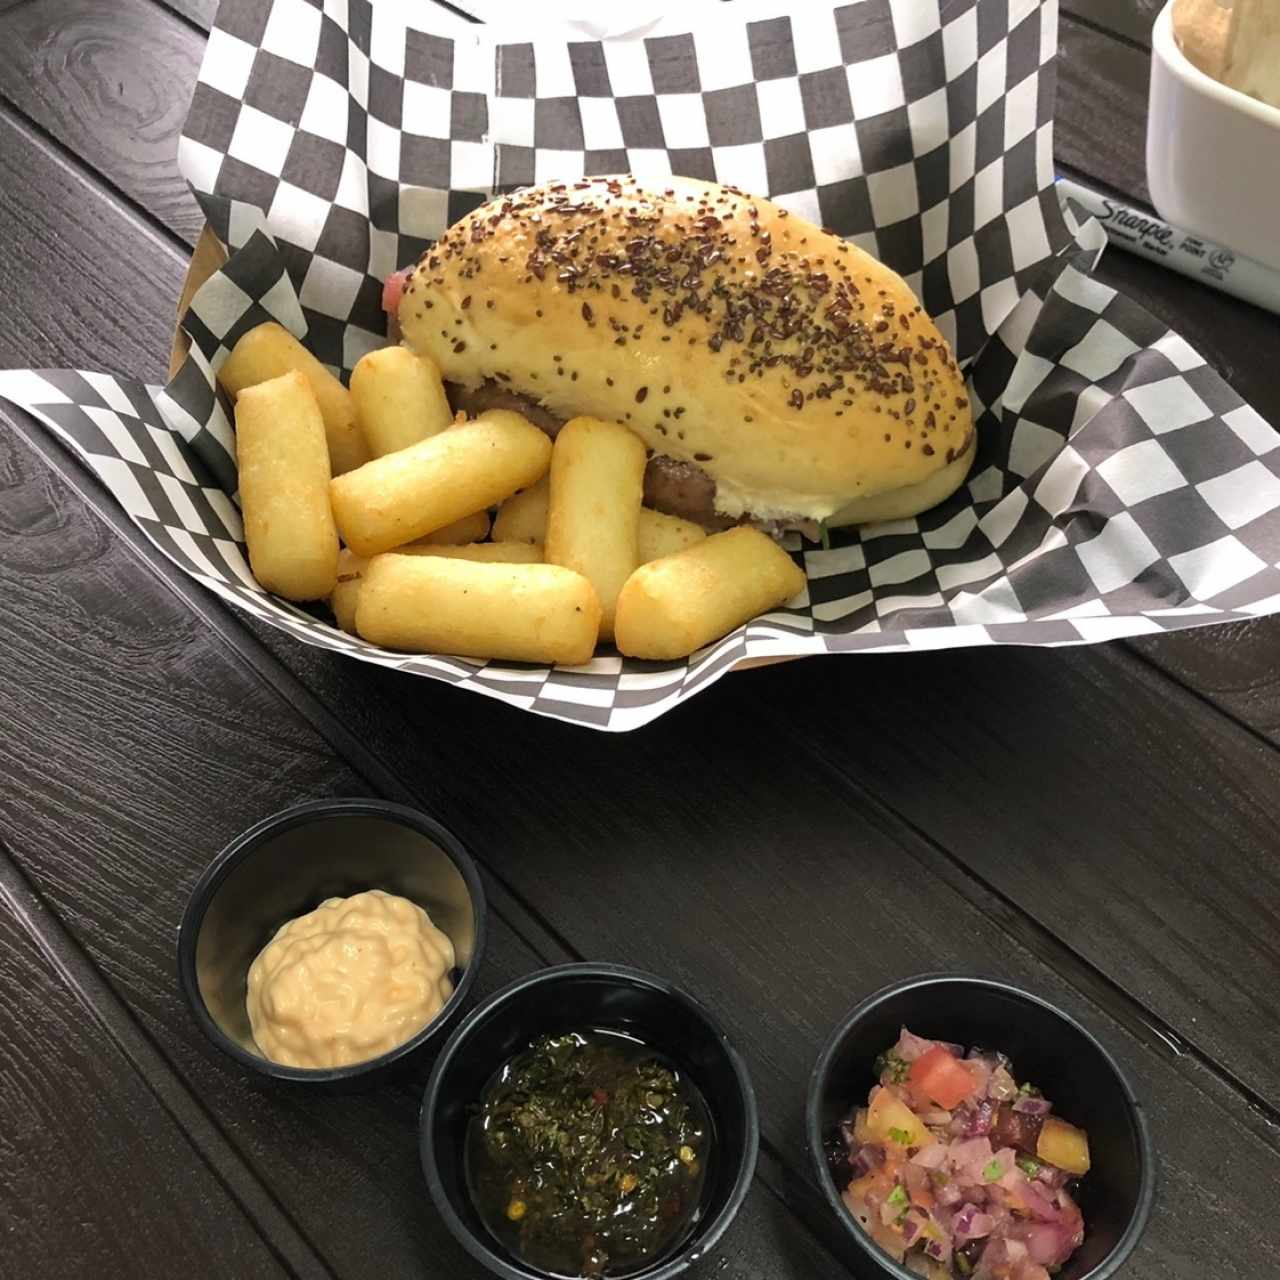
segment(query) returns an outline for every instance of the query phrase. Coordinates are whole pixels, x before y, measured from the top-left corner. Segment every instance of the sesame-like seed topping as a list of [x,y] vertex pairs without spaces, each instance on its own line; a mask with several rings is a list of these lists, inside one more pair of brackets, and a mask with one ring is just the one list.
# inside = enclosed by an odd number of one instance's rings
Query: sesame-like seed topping
[[[867,273],[855,278],[849,245],[841,242],[818,246],[809,257],[805,225],[782,229],[787,210],[759,204],[731,186],[697,193],[647,190],[630,175],[545,184],[497,197],[450,228],[422,259],[407,288],[445,280],[427,273],[447,269],[469,280],[494,261],[506,265],[516,280],[539,281],[545,295],[580,295],[576,313],[588,328],[607,324],[617,348],[642,337],[645,323],[680,331],[687,342],[724,358],[719,371],[734,385],[770,377],[790,407],[800,411],[809,400],[839,401],[841,408],[852,408],[857,394],[886,402],[904,394],[907,416],[916,412],[914,373],[930,390],[956,368],[943,340],[912,332],[911,319],[923,310],[891,298],[885,281]],[[649,313],[634,327],[603,312],[610,299]],[[492,253],[485,243],[500,235],[504,254]],[[637,390],[635,403],[644,403],[648,387]],[[468,293],[458,306],[468,310],[473,298]],[[969,404],[957,395],[957,409]]]

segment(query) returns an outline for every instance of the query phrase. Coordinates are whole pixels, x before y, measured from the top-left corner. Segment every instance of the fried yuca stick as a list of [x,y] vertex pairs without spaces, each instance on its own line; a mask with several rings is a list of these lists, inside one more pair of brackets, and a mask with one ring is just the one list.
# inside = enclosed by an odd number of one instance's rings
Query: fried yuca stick
[[247,388],[292,371],[300,372],[310,385],[323,418],[332,475],[337,476],[358,467],[369,459],[368,447],[357,425],[350,393],[330,371],[288,331],[275,322],[267,322],[248,331],[239,340],[217,374],[218,380],[234,401]]
[[391,346],[367,353],[356,365],[351,375],[350,390],[357,421],[373,458],[377,458],[409,446],[438,433],[451,425],[454,415],[446,397],[440,373],[434,362],[401,346]]
[[[496,563],[541,563],[543,559],[543,545],[520,542],[492,543],[477,543],[462,545],[433,545],[423,541],[399,547],[394,554],[438,556],[473,561]],[[337,582],[329,602],[340,629],[355,635],[355,617],[361,580],[369,561],[344,548],[339,554]]]
[[577,665],[590,661],[597,641],[601,610],[592,585],[580,574],[556,565],[483,563],[433,554],[409,555],[390,553],[372,558],[363,574],[356,611],[356,629],[363,638],[381,646],[416,653],[435,653],[551,664]]
[[328,499],[330,464],[323,420],[309,383],[303,375],[294,371],[245,389],[237,401],[235,411],[237,460],[240,494],[249,559],[254,576],[265,589],[297,602],[329,597],[337,581],[338,539]]
[[644,443],[624,426],[582,416],[568,422],[557,434],[551,462],[545,552],[548,563],[559,564],[583,574],[591,581],[602,606],[601,637],[612,637],[614,608],[619,590],[638,564],[638,527],[646,459]]
[[[500,507],[493,525],[494,541],[544,542],[545,536],[550,480],[544,480],[506,500]],[[704,539],[708,535],[703,527],[690,521],[642,506],[637,531],[637,547],[638,563],[643,563],[671,554]]]
[[540,479],[550,465],[551,441],[517,413],[494,410],[398,451],[369,462],[356,471],[335,478],[329,487],[334,516],[345,543],[359,555],[372,556],[421,538],[496,503]]
[[490,519],[487,511],[477,511],[427,535],[419,541],[425,544],[441,546],[458,545],[480,542],[486,537],[490,528]]
[[685,657],[754,617],[795,597],[805,586],[805,575],[784,551],[759,530],[741,527],[711,536],[682,551],[638,567],[624,585],[617,601],[615,638],[618,649],[630,657],[663,660]]

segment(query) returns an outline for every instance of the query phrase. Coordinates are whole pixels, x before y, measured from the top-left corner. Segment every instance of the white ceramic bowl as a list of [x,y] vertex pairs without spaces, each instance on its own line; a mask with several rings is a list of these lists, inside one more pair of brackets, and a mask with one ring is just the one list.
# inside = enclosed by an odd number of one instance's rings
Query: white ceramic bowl
[[1155,207],[1166,221],[1280,270],[1280,110],[1217,82],[1194,66],[1181,52],[1173,35],[1172,0],[1155,20],[1147,140],[1148,182]]

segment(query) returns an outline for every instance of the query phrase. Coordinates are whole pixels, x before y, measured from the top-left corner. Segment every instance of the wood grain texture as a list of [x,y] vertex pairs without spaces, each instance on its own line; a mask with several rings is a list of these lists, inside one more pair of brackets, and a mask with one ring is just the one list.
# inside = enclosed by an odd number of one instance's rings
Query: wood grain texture
[[1062,12],[1085,21],[1124,40],[1150,47],[1152,26],[1167,0],[1062,0]]
[[1142,657],[1251,730],[1273,746],[1280,746],[1280,618],[1272,617],[1229,625],[1215,630],[1204,629],[1188,633],[1175,644],[1173,636],[1147,637],[1133,643],[1133,647]]
[[[203,1165],[184,1134],[98,1023],[96,1012],[49,962],[0,886],[0,1090],[5,1118],[0,1130],[0,1228],[5,1236],[5,1274],[56,1275],[223,1275],[278,1278],[289,1274],[214,1174]],[[146,1159],[138,1160],[139,1135],[145,1135]],[[118,1194],[123,1180],[131,1194]]]
[[[828,699],[858,708],[858,735],[851,738],[837,721],[815,724],[808,738],[820,759],[901,815],[994,889],[1161,1016],[1209,1056],[1224,1063],[1261,1095],[1280,1103],[1279,1036],[1268,1033],[1280,1000],[1280,868],[1273,854],[1280,800],[1274,797],[1275,752],[1114,647],[1095,650],[940,654],[927,659],[893,658],[878,670],[874,692],[849,664],[838,664],[825,680]],[[937,735],[937,708],[945,697],[946,733]]]
[[[862,721],[876,693],[865,662],[855,692],[832,684],[834,661],[795,664],[735,677],[639,734],[583,743],[581,732],[556,724],[526,726],[518,714],[444,687],[408,696],[392,672],[344,670],[342,661],[271,633],[265,639],[314,685],[353,732],[406,779],[422,802],[486,852],[486,861],[518,895],[554,919],[575,952],[652,966],[703,995],[744,1049],[760,1096],[764,1138],[800,1179],[806,1175],[798,1127],[807,1072],[828,1029],[850,1005],[884,982],[931,968],[1003,974],[1061,1001],[1102,1034],[1135,1074],[1156,1115],[1162,1167],[1181,1190],[1167,1194],[1140,1259],[1129,1268],[1137,1277],[1249,1276],[1251,1252],[1272,1228],[1264,1219],[1243,1251],[1233,1244],[1234,1217],[1194,1211],[1195,1191],[1229,1175],[1230,1158],[1215,1160],[1210,1143],[1236,1150],[1240,1168],[1228,1197],[1255,1195],[1252,1182],[1278,1159],[1274,1133],[1208,1071],[1145,1034],[1134,1007],[1119,1026],[1058,977],[1063,944],[1032,951],[1003,925],[1008,906],[963,873],[951,880],[945,855],[873,806],[823,765],[822,707],[849,707],[832,727],[878,752],[884,732]],[[903,673],[922,709],[943,704],[948,688],[917,665]],[[483,773],[503,804],[477,808],[470,780]],[[1088,900],[1074,898],[1056,931],[1067,933],[1091,912]],[[1146,956],[1124,961],[1116,980],[1130,983]],[[537,765],[534,752],[555,763],[552,777]],[[1240,1219],[1253,1223],[1259,1200]]]
[[1064,15],[1061,20],[1058,65],[1058,93],[1054,137],[1056,157],[1079,173],[1149,205],[1150,199],[1145,177],[1145,138],[1150,57],[1145,51],[1119,41]]
[[110,200],[85,172],[62,157],[29,128],[0,109],[0,271],[6,299],[22,299],[22,305],[7,305],[0,333],[0,367],[47,367],[100,368],[154,381],[162,378],[173,329],[173,300],[177,299],[185,263],[168,239]]
[[[206,625],[137,560],[126,541],[110,537],[56,478],[6,430],[0,436],[0,589],[22,586],[16,610],[40,620],[38,629],[7,625],[8,686],[0,695],[0,769],[10,782],[0,800],[0,825],[15,833],[15,856],[167,1054],[179,1074],[224,1122],[236,1150],[265,1180],[338,1275],[359,1276],[376,1256],[380,1274],[413,1276],[430,1260],[431,1275],[480,1276],[454,1245],[426,1200],[417,1161],[416,1114],[421,1092],[408,1086],[352,1098],[317,1098],[302,1091],[266,1092],[223,1064],[191,1024],[173,981],[173,936],[191,884],[217,848],[239,830],[277,809],[307,797],[368,792],[368,785],[222,646]],[[761,1186],[732,1239],[732,1275],[758,1280],[829,1275],[831,1261],[813,1239]],[[533,952],[524,938],[543,936],[535,922],[522,922],[519,934],[497,917],[478,995],[565,953]],[[90,747],[111,726],[111,754]]]
[[207,32],[211,29],[218,8],[219,0],[151,0],[158,6],[182,18],[198,29]]
[[0,94],[76,155],[85,156],[130,200],[192,244],[204,220],[176,166],[177,143],[203,51],[203,39],[196,30],[145,0],[115,0],[107,6],[95,0],[43,0],[0,14]]

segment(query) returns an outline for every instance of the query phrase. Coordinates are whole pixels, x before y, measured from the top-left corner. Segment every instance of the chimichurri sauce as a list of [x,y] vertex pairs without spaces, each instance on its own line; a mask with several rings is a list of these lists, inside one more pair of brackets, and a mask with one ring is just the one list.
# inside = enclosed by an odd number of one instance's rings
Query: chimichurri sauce
[[641,1044],[620,1035],[592,1031],[541,1038],[502,1067],[484,1089],[480,1110],[470,1122],[466,1155],[468,1185],[474,1204],[487,1227],[509,1250],[528,1265],[561,1277],[618,1277],[640,1270],[680,1243],[697,1215],[711,1147],[711,1131],[703,1099],[675,1068]]

